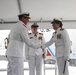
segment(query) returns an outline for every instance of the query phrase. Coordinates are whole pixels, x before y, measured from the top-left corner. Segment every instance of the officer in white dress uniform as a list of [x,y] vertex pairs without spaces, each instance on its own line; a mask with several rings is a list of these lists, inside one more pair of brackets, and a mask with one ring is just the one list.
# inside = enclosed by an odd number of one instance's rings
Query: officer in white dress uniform
[[6,53],[7,58],[8,62],[8,64],[7,75],[23,75],[24,74],[23,69],[23,61],[24,63],[23,56],[23,52],[24,44],[26,44],[34,48],[36,48],[36,49],[41,47],[39,42],[38,44],[37,42],[37,44],[31,41],[28,36],[27,27],[26,26],[29,21],[30,17],[29,18],[29,13],[22,13],[24,14],[19,14],[18,17],[20,21],[11,29],[10,33],[10,37],[9,42]]
[[[27,50],[26,48],[27,52],[25,52],[26,56],[27,60],[28,58],[29,68],[29,75],[35,75],[35,71],[36,73],[36,75],[42,75],[42,61],[43,53],[46,52],[41,49],[42,48],[37,49],[30,47],[29,46]],[[38,43],[38,42],[42,44],[44,43],[44,39],[43,34],[38,32],[38,27],[39,27],[35,22],[32,26],[31,24],[31,29],[32,33],[29,33],[29,37],[33,42]]]
[[59,20],[54,19],[51,23],[52,23],[53,28],[55,31],[52,36],[52,37],[49,42],[48,41],[45,45],[44,43],[42,47],[44,48],[49,46],[53,44],[54,42],[55,44],[56,53],[57,63],[58,67],[59,75],[63,75],[63,73],[64,65],[65,61],[67,61],[65,69],[65,74],[64,75],[69,75],[68,68],[68,63],[70,52],[70,45],[71,47],[70,43],[70,39],[68,34],[66,30],[67,29],[63,29],[62,26],[63,25],[61,21]]

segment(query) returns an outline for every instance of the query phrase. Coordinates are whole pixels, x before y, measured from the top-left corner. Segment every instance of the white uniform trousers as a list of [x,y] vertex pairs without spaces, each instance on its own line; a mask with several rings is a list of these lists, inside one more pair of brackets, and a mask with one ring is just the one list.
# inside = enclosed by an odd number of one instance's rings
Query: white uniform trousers
[[24,75],[23,67],[23,63],[24,63],[23,57],[14,57],[11,56],[7,57],[8,62],[7,75]]
[[[65,63],[64,57],[57,57],[57,59],[58,71],[59,75],[63,75],[64,63]],[[65,74],[64,75],[69,75],[68,66],[68,61],[67,61],[65,69]]]
[[29,75],[35,75],[35,71],[36,73],[36,75],[42,75],[42,55],[37,55],[39,56],[35,55],[37,56],[29,56]]

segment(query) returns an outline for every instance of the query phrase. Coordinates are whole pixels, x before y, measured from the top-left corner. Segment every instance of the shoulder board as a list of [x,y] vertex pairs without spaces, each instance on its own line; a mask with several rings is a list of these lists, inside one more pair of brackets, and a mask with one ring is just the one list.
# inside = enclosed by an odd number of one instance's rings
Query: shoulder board
[[43,35],[43,33],[38,33],[41,35]]
[[63,28],[59,29],[62,31],[65,29]]
[[54,31],[53,34],[55,33]]
[[31,35],[31,33],[28,33],[28,35]]
[[53,34],[56,34],[56,32],[53,32]]

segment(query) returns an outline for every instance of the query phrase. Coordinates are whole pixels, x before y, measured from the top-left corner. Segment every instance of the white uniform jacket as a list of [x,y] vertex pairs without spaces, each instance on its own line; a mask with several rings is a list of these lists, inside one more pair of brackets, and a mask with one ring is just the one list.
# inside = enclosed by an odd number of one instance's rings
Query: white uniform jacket
[[38,48],[39,47],[40,48],[41,47],[40,44],[33,43],[29,38],[28,35],[27,28],[22,21],[20,21],[15,25],[17,26],[15,26],[11,29],[10,36],[10,40],[8,41],[10,41],[7,48],[6,55],[9,56],[22,57],[23,57],[23,53],[24,43],[25,43],[30,46],[34,48]]
[[[25,54],[26,56],[31,55],[33,56],[38,55],[42,55],[43,54],[43,50],[41,48],[37,49],[27,46],[25,52],[26,50]],[[43,44],[45,41],[42,33],[37,33],[35,37],[35,34],[31,33],[29,33],[29,37],[33,42]]]
[[55,30],[57,31],[53,33],[52,37],[49,42],[48,42],[44,44],[43,43],[43,48],[47,47],[53,44],[54,43],[55,43],[56,53],[55,52],[56,56],[56,57],[67,56],[71,55],[70,54],[70,45],[71,47],[70,43],[70,39],[68,34],[66,30],[66,29],[57,28],[59,29]]

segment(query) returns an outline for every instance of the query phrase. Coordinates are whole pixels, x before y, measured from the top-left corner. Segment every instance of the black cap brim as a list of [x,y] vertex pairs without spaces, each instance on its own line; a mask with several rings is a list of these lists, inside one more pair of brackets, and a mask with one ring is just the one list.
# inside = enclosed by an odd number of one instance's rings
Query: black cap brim
[[24,16],[24,18],[30,19],[29,15],[28,17],[26,17]]
[[58,20],[55,20],[50,23],[52,24],[56,23],[59,24],[62,22]]
[[36,25],[32,25],[31,28],[38,28],[39,26],[38,25],[34,26]]

